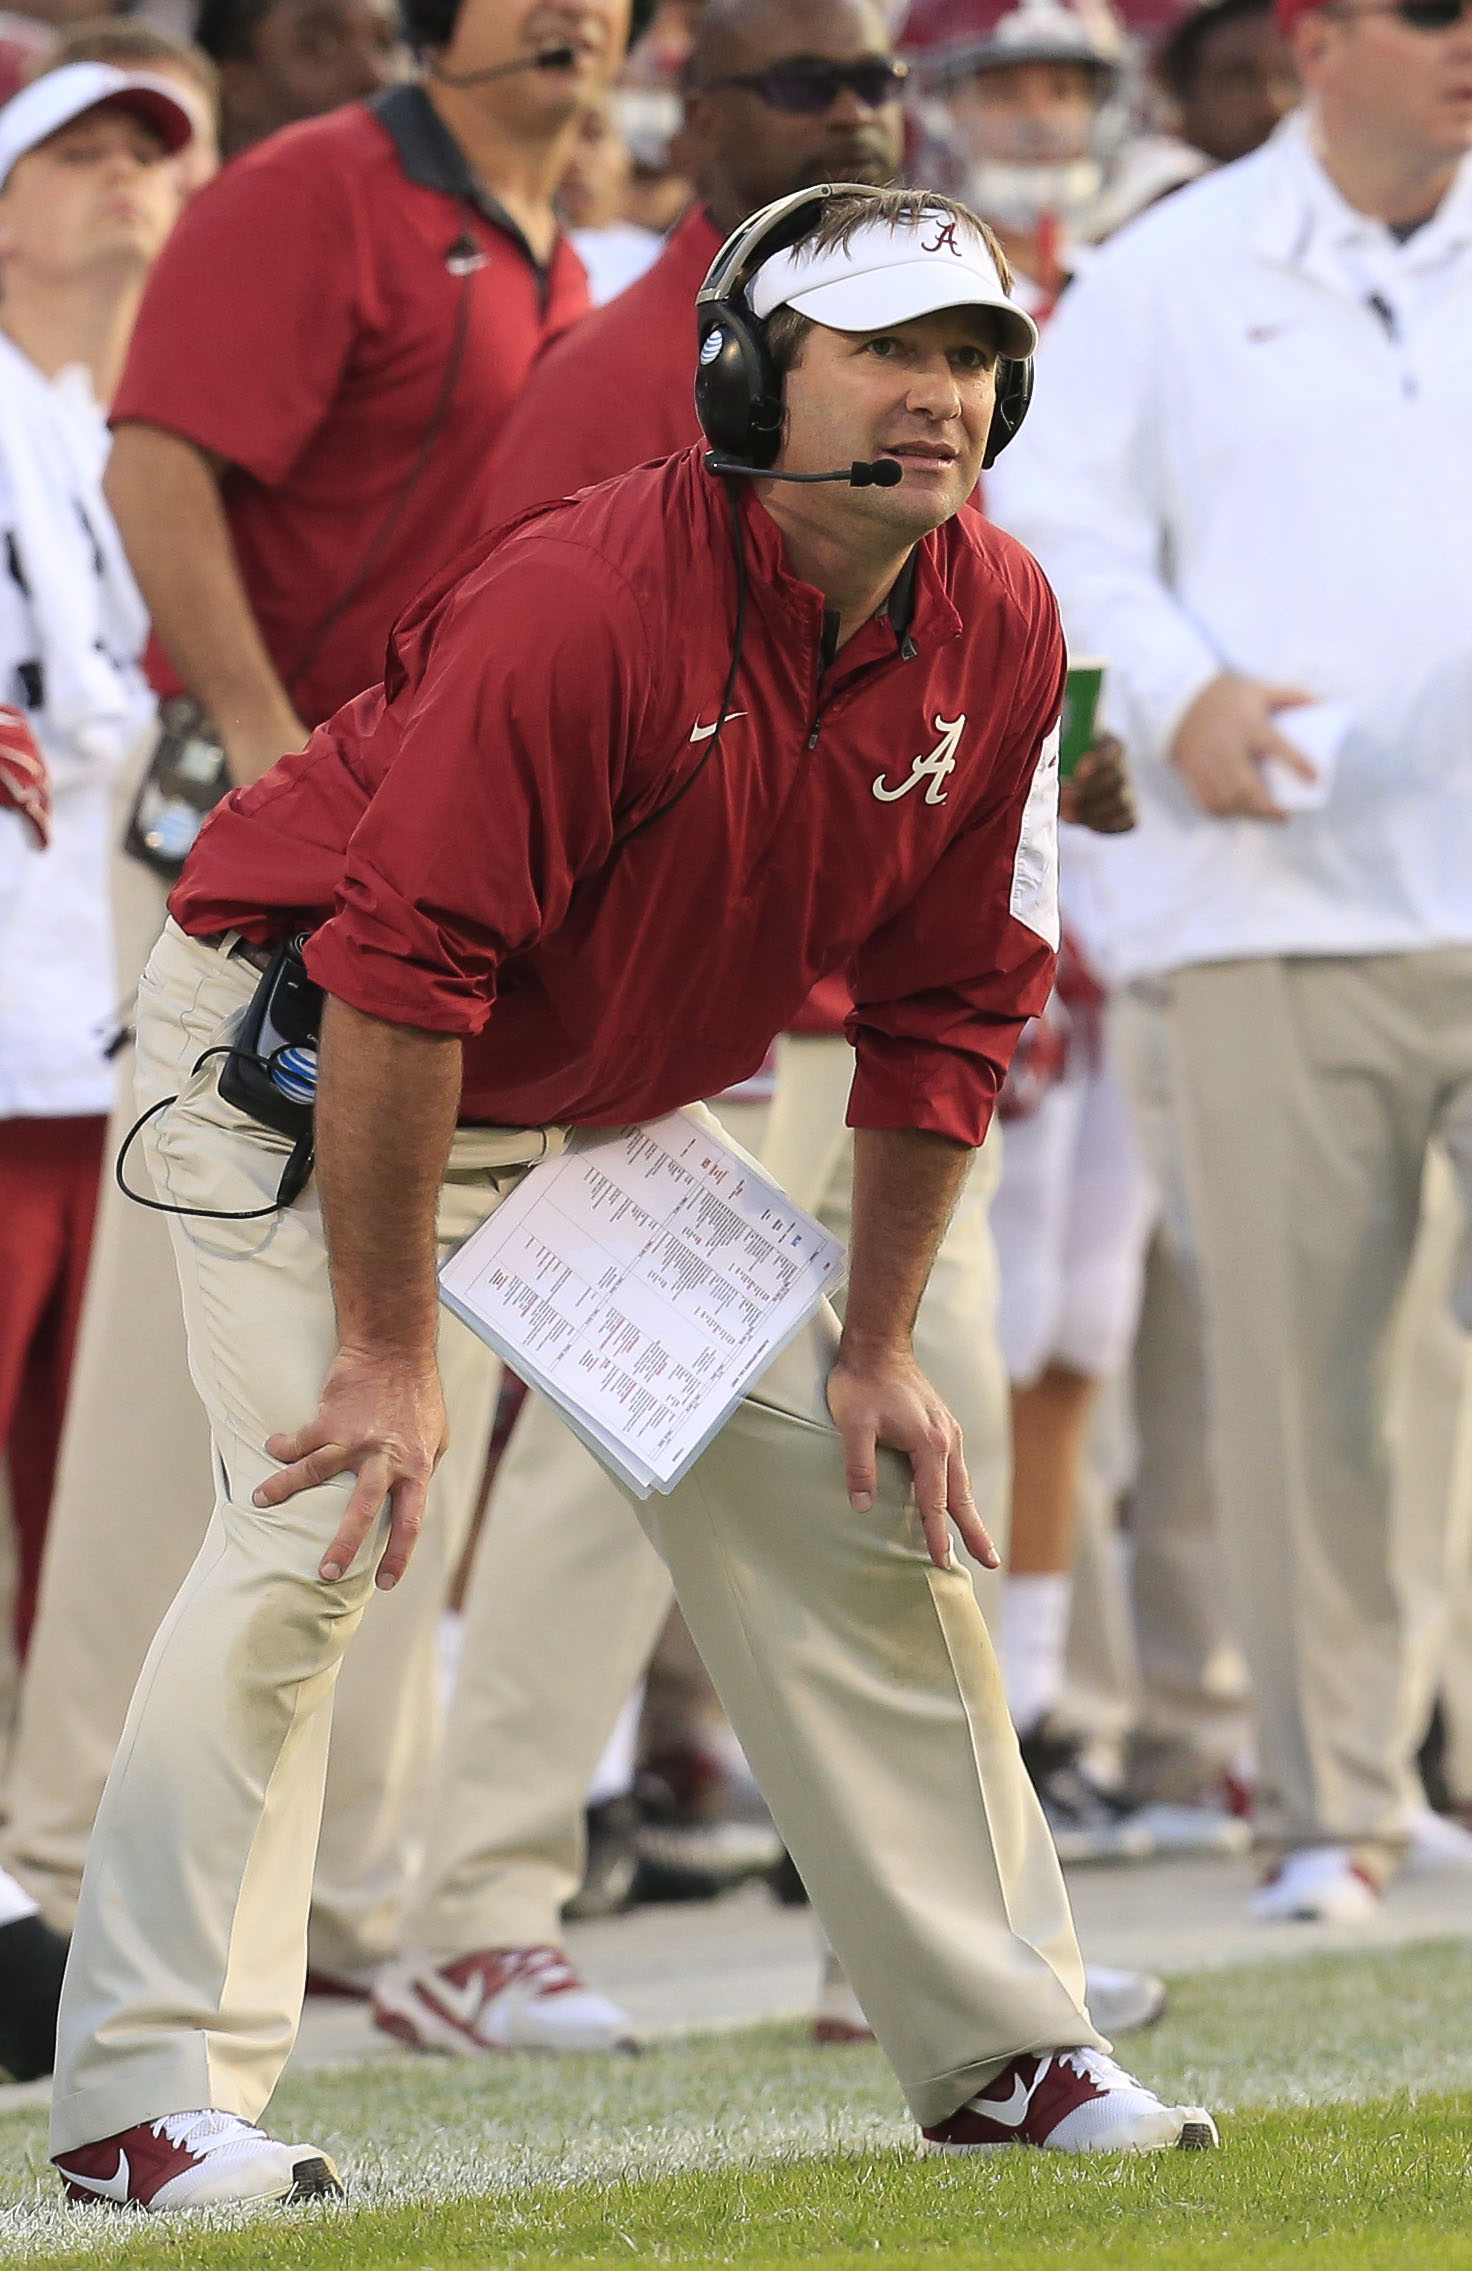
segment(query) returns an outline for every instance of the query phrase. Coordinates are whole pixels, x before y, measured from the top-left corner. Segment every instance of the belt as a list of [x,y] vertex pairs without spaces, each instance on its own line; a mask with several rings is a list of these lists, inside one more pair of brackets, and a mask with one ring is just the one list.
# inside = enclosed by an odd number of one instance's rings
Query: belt
[[228,959],[240,960],[260,972],[266,972],[273,958],[273,950],[255,946],[235,932],[228,932],[200,937],[197,943],[213,951],[223,951]]

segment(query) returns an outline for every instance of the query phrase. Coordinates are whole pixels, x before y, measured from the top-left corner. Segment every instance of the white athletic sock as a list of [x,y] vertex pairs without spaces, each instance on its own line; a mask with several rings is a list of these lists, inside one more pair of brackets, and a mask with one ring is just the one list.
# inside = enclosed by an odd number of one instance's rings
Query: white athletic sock
[[1008,1574],[1003,1587],[1000,1650],[1007,1704],[1018,1734],[1029,1734],[1057,1703],[1063,1689],[1065,1652],[1073,1586],[1071,1574]]
[[637,1741],[645,1694],[645,1683],[641,1681],[621,1713],[598,1765],[585,1802],[591,1807],[625,1795],[632,1789],[635,1777]]
[[0,1928],[38,1913],[38,1904],[9,1873],[0,1868]]

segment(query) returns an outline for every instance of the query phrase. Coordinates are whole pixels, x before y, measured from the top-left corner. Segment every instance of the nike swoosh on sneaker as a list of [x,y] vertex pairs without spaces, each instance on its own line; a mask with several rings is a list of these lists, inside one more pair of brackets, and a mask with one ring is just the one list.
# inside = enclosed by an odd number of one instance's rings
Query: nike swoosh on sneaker
[[718,733],[723,722],[728,724],[749,714],[744,712],[728,713],[726,718],[707,726],[697,723],[692,730],[690,737],[691,743],[697,743],[711,739]]
[[422,1980],[414,1982],[416,1990],[432,2007],[436,2007],[471,2034],[475,2032],[474,2023],[486,1995],[485,1983],[476,1975],[458,1987],[440,1974],[436,1974],[432,1985]]
[[1019,2127],[1028,2114],[1033,2092],[1031,2087],[1019,2077],[1014,2080],[1011,2096],[1005,2101],[995,2101],[985,2096],[972,2101],[976,2111],[1001,2126],[1013,2128]]
[[130,2196],[131,2171],[127,2154],[120,2149],[118,2167],[109,2178],[97,2178],[63,2167],[63,2173],[69,2183],[79,2186],[102,2197],[126,2205]]

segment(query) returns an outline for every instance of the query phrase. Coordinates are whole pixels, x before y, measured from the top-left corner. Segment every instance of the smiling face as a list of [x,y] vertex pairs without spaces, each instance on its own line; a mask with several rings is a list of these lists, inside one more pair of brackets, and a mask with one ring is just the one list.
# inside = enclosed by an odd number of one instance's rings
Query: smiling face
[[787,428],[778,466],[786,472],[820,472],[860,460],[892,456],[904,465],[904,480],[893,489],[814,491],[846,513],[881,523],[911,541],[952,518],[972,493],[980,476],[996,395],[997,335],[995,318],[983,307],[961,307],[915,318],[881,332],[852,334],[814,324],[803,339],[797,361],[786,376]]
[[539,136],[576,117],[613,82],[624,59],[629,33],[631,0],[462,0],[452,36],[439,57],[445,69],[456,75],[482,72],[558,49],[571,49],[572,60],[556,69],[519,71],[476,90],[477,105],[514,131]]
[[182,196],[178,174],[155,130],[119,106],[97,107],[61,128],[16,162],[0,195],[0,265],[21,267],[38,282],[61,285],[145,271],[160,249],[177,216]]

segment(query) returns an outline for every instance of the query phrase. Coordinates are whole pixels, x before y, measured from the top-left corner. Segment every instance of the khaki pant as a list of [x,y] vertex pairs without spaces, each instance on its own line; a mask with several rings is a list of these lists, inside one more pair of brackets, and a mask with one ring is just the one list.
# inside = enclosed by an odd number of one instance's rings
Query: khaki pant
[[[519,1419],[498,1473],[467,1596],[465,1633],[420,1887],[405,1922],[406,1945],[441,1960],[480,1948],[558,1944],[561,1909],[584,1873],[584,1794],[620,1711],[649,1658],[672,1598],[671,1578],[615,1484],[544,1403],[533,1396]],[[1007,1392],[995,1336],[996,1274],[985,1215],[997,1172],[997,1146],[988,1139],[936,1259],[915,1331],[918,1360],[961,1420],[978,1507],[1003,1546],[1008,1508]],[[760,1151],[766,1171],[842,1240],[848,1235],[851,1144],[844,1120],[854,1055],[842,1038],[787,1038],[780,1049],[777,1093]],[[994,1577],[973,1571],[983,1603]],[[746,1133],[733,1113],[729,1133]]]
[[[191,1378],[167,1220],[124,1199],[109,1172],[105,1177],[38,1607],[4,1794],[3,1856],[58,1930],[70,1931],[93,1821],[146,1650],[197,1553],[211,1483],[209,1423]],[[312,1918],[311,1955],[315,1969],[363,1977],[397,1944],[405,1886],[417,1859],[427,1756],[432,1755],[440,1710],[435,1628],[476,1499],[498,1372],[482,1346],[456,1324],[446,1329],[459,1415],[455,1446],[436,1479],[438,1517],[397,1592],[381,1600],[339,1686]],[[165,922],[165,884],[138,861],[119,852],[111,875],[119,967],[130,990]],[[111,1162],[137,1114],[131,1063],[125,1067],[106,1149]],[[115,841],[121,842],[152,740],[128,769],[117,803]],[[152,1189],[137,1145],[126,1169],[133,1188]],[[256,976],[236,963],[228,983],[246,993]]]
[[1146,1267],[1145,1290],[1132,1366],[1137,1461],[1129,1486],[1129,1593],[1138,1670],[1139,1734],[1156,1760],[1175,1759],[1183,1793],[1191,1793],[1195,1772],[1204,1776],[1238,1759],[1251,1738],[1247,1673],[1224,1601],[1224,1571],[1208,1452],[1208,1408],[1202,1303],[1194,1232],[1190,1221],[1172,1079],[1168,1020],[1159,989],[1145,986],[1115,994],[1110,1011],[1112,1044],[1142,1150],[1159,1193],[1160,1212]]
[[[1060,1872],[1008,1724],[998,1671],[965,1575],[929,1565],[901,1459],[885,1454],[876,1509],[851,1515],[822,1389],[834,1328],[826,1317],[778,1363],[677,1492],[640,1510],[673,1576],[688,1622],[836,1948],[921,2121],[943,2118],[1018,2051],[1098,2042],[1082,2008],[1082,1973]],[[59,2152],[169,2112],[210,2104],[254,2119],[265,2106],[295,2032],[305,1960],[307,1912],[336,1667],[369,1599],[383,1525],[340,1585],[323,1586],[315,1568],[352,1485],[348,1477],[261,1514],[249,1498],[271,1465],[261,1446],[267,1432],[307,1421],[336,1342],[319,1218],[312,1197],[263,1223],[173,1223],[194,1373],[210,1413],[218,1499],[203,1549],[149,1654],[105,1795],[82,1892],[59,2028],[52,2148]],[[211,1074],[188,1069],[240,1013],[249,973],[169,932],[150,963],[140,1024],[140,1093],[183,1095],[153,1130],[154,1178],[181,1203],[243,1208],[273,1195],[284,1148],[220,1104]],[[552,1135],[470,1130],[451,1161],[457,1231],[492,1210],[515,1168]]]
[[1214,1473],[1236,1625],[1247,1653],[1259,1710],[1261,1829],[1278,1843],[1347,1842],[1372,1859],[1396,1846],[1406,1799],[1410,1701],[1404,1609],[1397,1578],[1387,1399],[1393,1333],[1416,1238],[1427,1152],[1440,1121],[1472,1083],[1472,950],[1450,949],[1389,956],[1255,960],[1181,970],[1169,984],[1173,1069],[1207,1311]]

